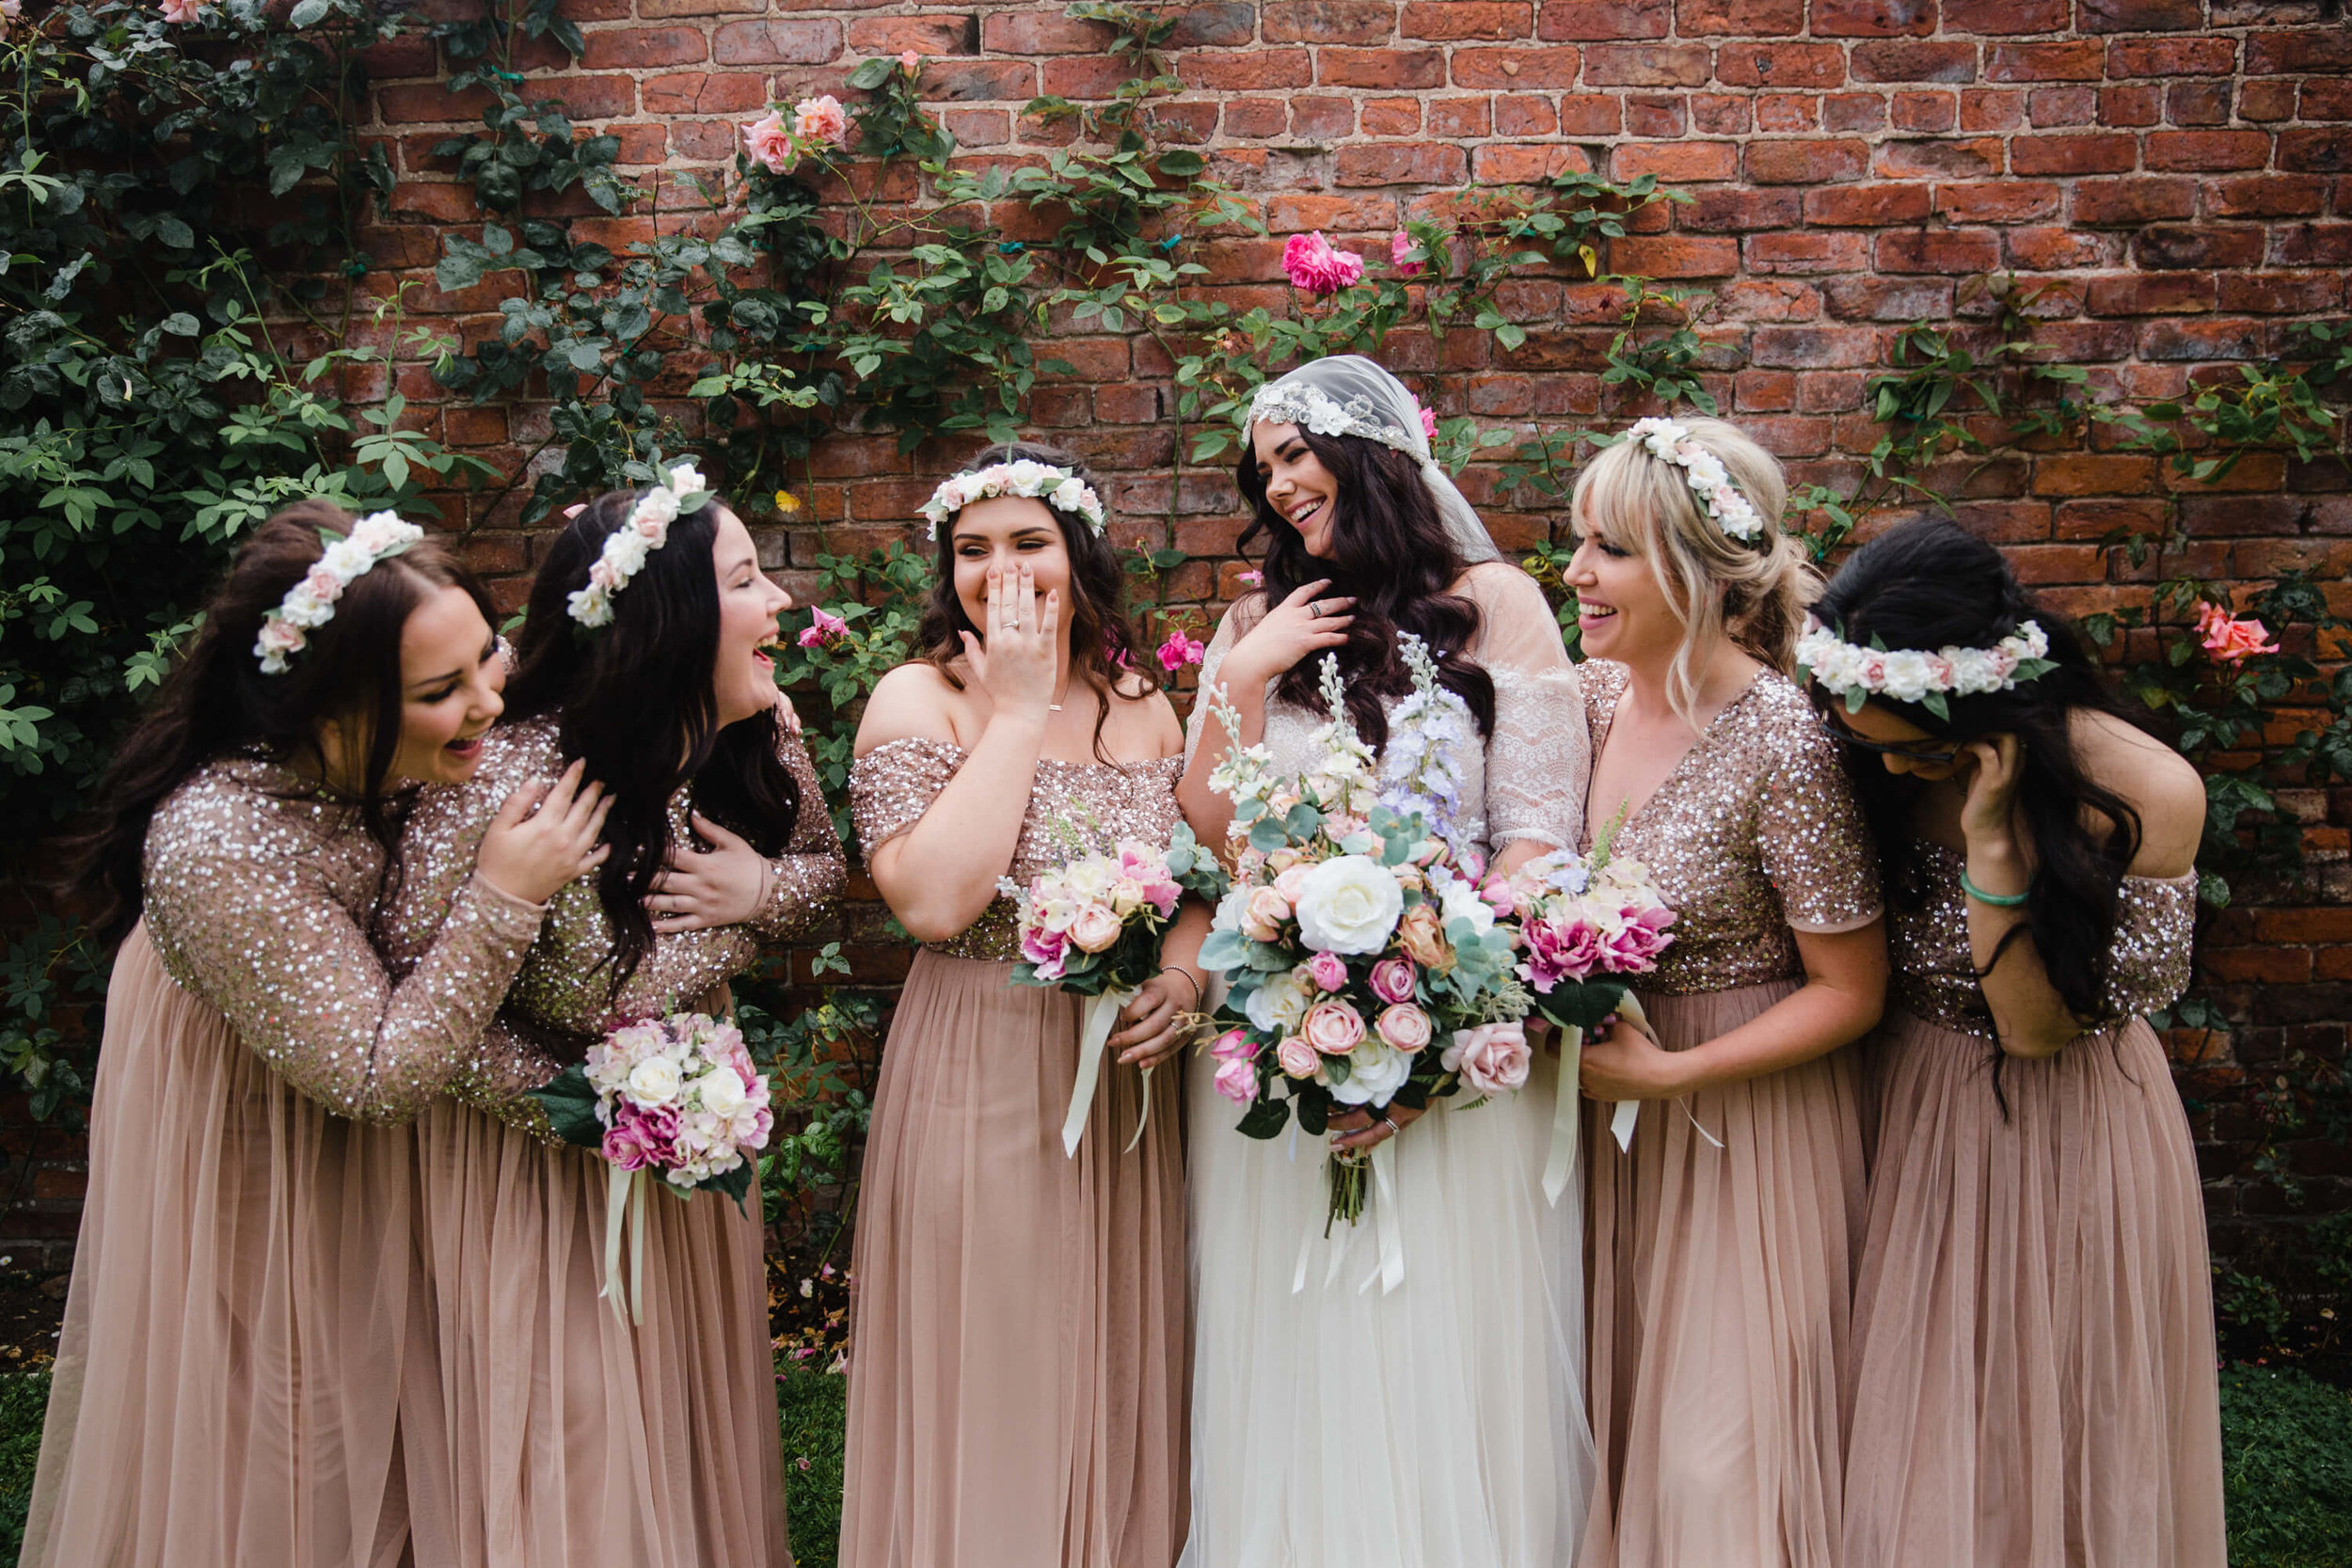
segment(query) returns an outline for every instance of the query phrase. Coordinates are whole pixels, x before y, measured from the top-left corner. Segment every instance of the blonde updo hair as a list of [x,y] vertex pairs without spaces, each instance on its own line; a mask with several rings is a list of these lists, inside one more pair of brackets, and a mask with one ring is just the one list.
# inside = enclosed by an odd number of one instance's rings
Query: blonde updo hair
[[1720,634],[1784,675],[1793,673],[1795,647],[1808,606],[1821,592],[1821,581],[1800,545],[1779,526],[1788,486],[1778,461],[1737,426],[1718,419],[1679,420],[1692,441],[1713,454],[1763,522],[1763,531],[1750,540],[1733,538],[1703,510],[1682,467],[1653,455],[1640,441],[1625,440],[1605,450],[1579,474],[1572,495],[1572,515],[1612,546],[1645,557],[1683,631],[1667,675],[1667,702],[1696,729],[1697,654]]

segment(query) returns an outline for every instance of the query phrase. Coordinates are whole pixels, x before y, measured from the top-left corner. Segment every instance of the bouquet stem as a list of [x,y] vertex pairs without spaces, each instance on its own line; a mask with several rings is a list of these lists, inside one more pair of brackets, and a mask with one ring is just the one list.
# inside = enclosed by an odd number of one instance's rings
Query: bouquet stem
[[1350,1225],[1356,1224],[1362,1214],[1367,1195],[1369,1160],[1361,1154],[1334,1152],[1327,1162],[1329,1204],[1324,1234],[1328,1238],[1333,1224],[1343,1220]]

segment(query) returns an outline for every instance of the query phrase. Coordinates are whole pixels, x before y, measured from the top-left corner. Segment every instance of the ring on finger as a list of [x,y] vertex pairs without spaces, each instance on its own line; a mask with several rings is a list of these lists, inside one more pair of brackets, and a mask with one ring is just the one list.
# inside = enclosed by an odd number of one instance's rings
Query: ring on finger
[[1381,1118],[1381,1125],[1387,1127],[1391,1136],[1401,1134],[1401,1127],[1393,1119],[1384,1115]]

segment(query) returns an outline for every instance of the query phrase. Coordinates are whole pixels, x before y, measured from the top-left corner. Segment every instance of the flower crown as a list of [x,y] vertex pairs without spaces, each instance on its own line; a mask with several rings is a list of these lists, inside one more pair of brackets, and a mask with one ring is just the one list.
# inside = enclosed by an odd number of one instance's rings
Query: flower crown
[[680,515],[706,504],[711,495],[708,484],[691,461],[672,467],[633,507],[626,523],[607,537],[598,559],[589,570],[587,586],[567,595],[568,615],[583,626],[598,627],[611,624],[614,616],[611,601],[644,566],[651,552],[666,545],[670,525]]
[[2044,657],[2050,647],[2045,632],[2034,620],[2020,621],[2015,631],[1989,649],[1946,646],[1934,652],[1886,649],[1877,637],[1867,649],[1846,641],[1811,616],[1794,654],[1800,670],[1826,692],[1842,699],[1848,712],[1857,712],[1873,694],[1924,707],[1939,719],[1949,720],[1947,697],[1999,692],[2035,679],[2058,666]]
[[1371,440],[1419,457],[1410,432],[1380,419],[1371,397],[1359,395],[1340,403],[1317,386],[1286,378],[1261,386],[1250,404],[1247,425],[1293,423],[1315,434],[1328,436],[1352,436]]
[[381,561],[401,554],[425,536],[422,529],[386,510],[358,519],[347,536],[321,529],[324,552],[304,578],[286,593],[278,608],[265,615],[253,649],[263,673],[286,673],[288,657],[308,645],[308,633],[333,619],[335,605],[350,583]]
[[1042,499],[1057,509],[1082,516],[1099,537],[1104,531],[1107,516],[1096,491],[1069,469],[1025,458],[957,475],[942,483],[920,512],[931,524],[931,537],[937,539],[943,527],[967,505],[984,499],[1006,496]]
[[1626,439],[1641,443],[1653,456],[1684,469],[1686,482],[1703,509],[1727,537],[1744,542],[1754,540],[1764,531],[1764,519],[1733,484],[1720,458],[1698,443],[1686,427],[1672,420],[1652,417],[1638,420],[1626,432]]

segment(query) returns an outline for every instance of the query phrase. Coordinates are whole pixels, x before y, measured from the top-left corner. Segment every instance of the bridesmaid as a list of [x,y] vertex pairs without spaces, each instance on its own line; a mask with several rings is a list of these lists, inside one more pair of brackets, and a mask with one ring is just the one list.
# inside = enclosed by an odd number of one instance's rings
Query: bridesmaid
[[1900,527],[1855,552],[1818,609],[1822,625],[1799,646],[1834,727],[1879,764],[1863,768],[1861,794],[1889,872],[1895,1005],[1873,1048],[1882,1117],[1855,1308],[1854,1416],[1845,1509],[1848,1566],[2221,1568],[2226,1559],[2215,1347],[2203,1213],[2189,1132],[2164,1051],[2140,1014],[2171,1002],[2187,983],[2204,789],[2192,765],[2124,720],[2072,629],[2028,599],[1996,550],[1948,523],[1924,520]]
[[365,921],[382,890],[399,807],[416,783],[462,781],[475,769],[502,681],[486,594],[437,546],[387,512],[358,522],[325,500],[287,507],[255,531],[205,609],[201,632],[115,757],[75,869],[99,941],[117,944],[89,1132],[89,1183],[21,1560],[46,1568],[200,1562],[248,1568],[340,1568],[407,1561],[408,1522],[400,1481],[399,1384],[415,1353],[406,1221],[416,1197],[406,1139],[379,1126],[412,1118],[468,1064],[552,893],[603,858],[595,841],[605,808],[572,768],[548,790],[507,797],[453,881],[448,920],[397,984],[369,947]]
[[[1788,672],[1812,576],[1778,524],[1787,486],[1775,460],[1723,421],[1643,420],[1580,475],[1573,499],[1578,546],[1565,579],[1576,590],[1595,756],[1587,833],[1622,816],[1615,852],[1645,862],[1677,916],[1673,943],[1638,994],[1650,1027],[1619,1024],[1583,1047],[1581,1086],[1599,1105],[1587,1117],[1592,1413],[1603,1474],[1579,1560],[1585,1565],[1834,1568],[1838,1561],[1851,1269],[1863,1218],[1864,1170],[1854,1053],[1840,1050],[1877,1022],[1887,975],[1880,899],[1870,845],[1836,748]],[[1629,1150],[1610,1135],[1611,1101],[1640,1102]]]
[[[1134,660],[1104,508],[1082,466],[1051,447],[1013,442],[983,451],[928,504],[939,557],[918,658],[890,673],[876,688],[857,736],[851,803],[870,875],[918,950],[889,1035],[866,1151],[852,1267],[856,1287],[841,1562],[850,1568],[1167,1568],[1183,1540],[1186,1352],[1182,1099],[1173,1058],[1203,985],[1196,960],[1208,912],[1188,907],[1168,937],[1165,968],[1142,988],[1106,1048],[1128,1066],[1170,1065],[1152,1078],[1105,1064],[1075,1156],[1065,1156],[1060,1132],[1076,1069],[1079,1000],[1053,990],[1012,987],[1012,903],[997,888],[1067,860],[1073,842],[1167,841],[1180,820],[1173,791],[1183,736],[1169,704]],[[1125,1152],[1148,1094],[1152,1115],[1139,1146]]]
[[407,1466],[420,1563],[580,1568],[765,1568],[790,1562],[758,1196],[651,1202],[630,1247],[644,1249],[639,1326],[625,1325],[600,1295],[608,1166],[589,1150],[543,1144],[538,1102],[519,1097],[618,1023],[680,1010],[723,1008],[727,980],[820,917],[843,886],[847,869],[818,784],[762,651],[790,598],[761,573],[751,534],[686,464],[648,489],[600,496],[556,535],[533,583],[508,692],[509,721],[492,732],[476,779],[421,800],[404,843],[402,886],[378,928],[388,960],[404,965],[434,937],[451,888],[501,790],[557,775],[578,758],[612,790],[602,872],[557,895],[494,1028],[483,1068],[419,1122],[416,1142],[427,1196],[416,1229],[437,1323],[440,1362],[405,1389]]

